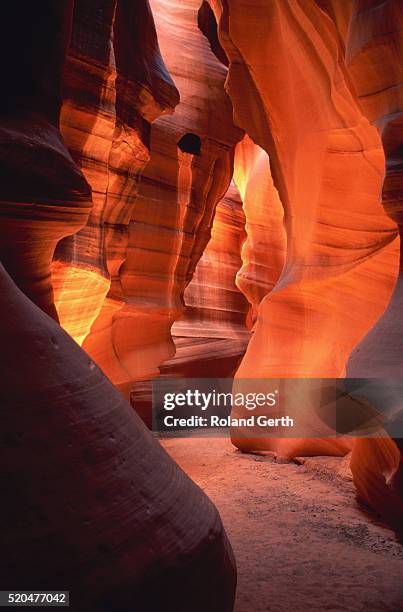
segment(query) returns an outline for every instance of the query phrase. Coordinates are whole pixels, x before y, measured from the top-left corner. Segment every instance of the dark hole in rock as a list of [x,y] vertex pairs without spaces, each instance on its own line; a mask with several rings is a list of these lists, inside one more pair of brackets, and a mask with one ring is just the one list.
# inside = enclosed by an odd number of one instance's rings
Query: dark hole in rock
[[199,136],[195,134],[191,133],[185,133],[180,139],[177,144],[179,148],[180,148],[182,152],[190,153],[194,155],[200,155],[201,151],[201,140]]

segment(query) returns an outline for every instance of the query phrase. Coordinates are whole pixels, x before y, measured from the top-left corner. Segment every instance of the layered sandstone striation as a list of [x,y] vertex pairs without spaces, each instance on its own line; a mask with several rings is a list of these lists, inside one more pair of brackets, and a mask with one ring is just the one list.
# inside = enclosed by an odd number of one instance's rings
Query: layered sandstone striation
[[[148,2],[78,2],[69,2],[44,2],[45,18],[36,7],[26,7],[21,29],[21,5],[6,9],[7,32],[4,56],[15,48],[17,78],[10,78],[7,105],[2,103],[0,143],[2,166],[1,206],[2,232],[0,255],[8,271],[0,264],[0,339],[8,354],[0,363],[2,410],[0,414],[2,482],[5,498],[0,511],[4,531],[1,568],[2,584],[12,589],[58,590],[63,583],[74,595],[74,610],[136,609],[143,612],[201,610],[232,612],[236,579],[235,560],[216,508],[170,459],[101,370],[48,313],[57,319],[50,281],[50,264],[58,240],[52,273],[55,301],[62,324],[79,342],[85,338],[109,291],[120,287],[119,270],[126,256],[129,221],[140,172],[148,158],[149,123],[178,102],[177,92],[161,61]],[[64,142],[59,129],[62,85],[63,95],[61,122]]]
[[[57,3],[43,2],[43,16],[39,18],[34,4],[22,8],[19,2],[3,7],[4,31],[0,43],[3,58],[13,58],[4,62],[4,77],[8,90],[0,104],[0,210],[1,224],[0,259],[20,288],[47,313],[57,319],[53,298],[50,268],[54,250],[60,239],[79,230],[86,222],[91,206],[90,188],[68,151],[59,131],[59,118],[61,101],[60,90],[63,66],[70,33],[73,3],[67,0]],[[21,20],[21,10],[25,12]]]
[[175,350],[170,331],[172,324],[184,311],[183,293],[210,237],[216,205],[226,193],[232,176],[234,147],[243,134],[233,123],[231,103],[224,89],[227,70],[212,52],[209,42],[198,28],[198,11],[200,4],[197,0],[187,0],[178,4],[169,0],[154,0],[151,4],[164,61],[179,91],[180,101],[173,115],[157,118],[152,127],[150,145],[150,160],[143,172],[136,203],[131,212],[126,259],[119,271],[120,284],[111,290],[84,344],[85,348],[113,381],[128,395],[134,381],[149,379],[159,374],[159,365],[172,356]]
[[[384,212],[379,198],[384,172],[384,158],[380,138],[361,111],[346,71],[342,42],[329,16],[313,1],[301,2],[214,2],[221,42],[230,61],[227,88],[233,104],[236,122],[269,154],[274,183],[284,209],[287,249],[283,271],[273,289],[261,302],[254,334],[237,374],[238,378],[259,377],[338,377],[344,374],[346,361],[351,351],[381,314],[387,303],[396,277],[398,248],[396,226]],[[287,454],[345,452],[350,445],[317,440],[261,441],[256,444]],[[235,444],[250,446],[250,440],[237,440],[238,432],[233,431]]]
[[246,135],[242,141],[237,145],[234,166],[234,180],[241,194],[246,221],[245,226],[246,238],[243,244],[241,253],[242,265],[237,273],[236,284],[246,297],[250,305],[248,320],[248,325],[252,328],[256,322],[259,305],[263,298],[273,289],[280,277],[284,265],[287,245],[284,223],[284,211],[271,175],[270,162],[267,152],[257,145]]
[[[346,55],[349,70],[364,113],[378,130],[382,141],[386,160],[386,172],[383,185],[382,196],[385,211],[398,225],[401,239],[403,220],[403,150],[403,51],[402,36],[403,18],[400,3],[396,1],[372,2],[361,0],[355,4],[350,26]],[[360,497],[395,524],[401,523],[403,512],[403,476],[401,439],[391,439],[385,435],[381,439],[357,440],[353,451],[352,466],[355,483]],[[354,377],[401,378],[403,371],[403,332],[400,320],[403,309],[403,291],[402,262],[400,259],[400,271],[392,297],[383,315],[351,354],[347,367],[347,375]],[[401,414],[395,414],[389,427],[391,435],[397,430],[392,421],[402,419]]]
[[[7,494],[2,519],[8,525],[5,576],[33,575],[40,587],[59,586],[62,574],[83,594],[83,606],[107,606],[116,592],[123,607],[133,600],[145,612],[152,582],[166,592],[166,609],[179,610],[173,591],[181,573],[182,608],[231,610],[234,584],[233,561],[216,511],[164,455],[97,366],[128,397],[135,384],[137,396],[146,407],[153,376],[231,376],[238,364],[236,388],[245,391],[243,380],[275,378],[280,389],[286,378],[297,379],[291,407],[312,436],[277,439],[256,436],[256,430],[232,428],[233,443],[241,449],[273,450],[281,455],[346,454],[353,440],[322,438],[323,420],[310,410],[324,389],[321,382],[298,386],[301,378],[350,377],[400,378],[403,366],[401,313],[403,305],[403,286],[398,236],[402,227],[402,13],[399,0],[132,0],[42,0],[40,9],[15,3],[4,7],[5,29],[1,41],[7,90],[0,103],[0,212],[2,231],[0,242],[2,322],[1,337],[11,354],[3,360],[4,398],[2,458],[7,471]],[[402,422],[400,402],[378,438],[354,440],[351,466],[359,497],[398,526],[403,514],[403,441],[396,433]],[[200,574],[208,587],[200,593],[191,577]],[[86,350],[85,354],[47,315],[56,320]],[[18,552],[19,537],[27,539],[26,560]],[[239,407],[232,416],[245,416]]]
[[9,349],[7,360],[1,360],[2,399],[1,428],[3,442],[0,449],[3,497],[0,512],[1,521],[5,528],[2,539],[1,581],[9,589],[57,590],[64,584],[71,592],[75,610],[135,610],[151,612],[163,609],[173,612],[198,611],[232,612],[236,578],[234,559],[217,511],[211,502],[168,456],[150,434],[134,411],[91,359],[60,327],[25,296],[1,267],[0,272],[0,308],[7,316],[1,317],[0,338]]
[[[402,169],[403,111],[403,46],[401,38],[403,19],[398,1],[391,1],[376,3],[360,1],[356,5],[351,22],[347,51],[348,68],[358,95],[359,101],[366,116],[378,130],[381,137],[385,154],[386,170],[382,192],[382,198],[385,211],[397,224],[401,234],[403,204],[402,199],[403,173]],[[348,372],[353,376],[399,377],[403,374],[402,333],[400,322],[400,314],[403,308],[403,298],[402,275],[400,271],[393,295],[384,314],[351,355],[348,366]]]
[[241,251],[245,236],[245,218],[238,190],[232,182],[223,200],[217,204],[210,239],[197,265],[192,279],[184,293],[184,302],[186,306],[184,313],[173,325],[172,332],[176,350],[175,356],[161,366],[161,374],[169,377],[181,375],[188,378],[207,377],[228,377],[233,375],[250,339],[250,334],[246,326],[249,304],[237,286],[237,274],[242,265]]
[[164,112],[171,112],[178,101],[178,94],[165,68],[160,54],[153,20],[147,0],[131,3],[115,0],[77,0],[74,9],[71,41],[64,73],[61,129],[67,146],[92,187],[94,205],[87,223],[81,231],[59,243],[55,257],[52,276],[57,308],[63,327],[81,344],[89,332],[93,322],[99,313],[110,288],[112,293],[120,292],[119,270],[126,257],[130,216],[137,193],[139,176],[149,158],[148,147],[150,122]]

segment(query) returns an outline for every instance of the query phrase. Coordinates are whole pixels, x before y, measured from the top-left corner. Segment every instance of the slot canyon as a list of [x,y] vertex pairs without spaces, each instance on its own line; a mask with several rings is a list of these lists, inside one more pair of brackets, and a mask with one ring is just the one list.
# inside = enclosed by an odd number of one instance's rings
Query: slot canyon
[[[1,480],[1,591],[70,591],[70,607],[76,612],[244,612],[403,611],[403,281],[400,240],[403,217],[403,8],[401,0],[16,0],[3,4],[3,94],[0,104],[0,196]],[[272,381],[279,389],[294,388],[288,411],[297,417],[302,435],[264,435],[242,419],[253,414],[245,404],[231,406],[231,427],[219,436],[212,431],[160,434],[153,427],[154,385],[200,379],[229,381],[234,391],[255,390],[256,381]],[[331,380],[353,390],[343,406],[354,424],[341,430],[329,421],[312,398],[324,396]],[[369,381],[374,404],[354,395],[357,381]],[[361,436],[355,409],[377,430]],[[253,415],[277,415],[265,406],[257,406]]]

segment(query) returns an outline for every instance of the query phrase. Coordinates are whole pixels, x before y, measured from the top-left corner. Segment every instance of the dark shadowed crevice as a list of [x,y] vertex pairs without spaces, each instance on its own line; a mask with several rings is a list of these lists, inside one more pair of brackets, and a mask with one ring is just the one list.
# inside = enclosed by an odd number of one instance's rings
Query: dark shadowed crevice
[[219,41],[217,24],[214,13],[211,8],[208,2],[204,0],[198,12],[198,26],[200,30],[208,40],[212,51],[219,61],[226,66],[229,67],[229,61],[226,54]]

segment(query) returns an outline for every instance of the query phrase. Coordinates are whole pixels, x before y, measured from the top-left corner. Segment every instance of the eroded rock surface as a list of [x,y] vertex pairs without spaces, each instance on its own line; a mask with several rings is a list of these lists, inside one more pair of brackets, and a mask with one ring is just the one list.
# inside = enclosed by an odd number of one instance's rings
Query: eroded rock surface
[[[17,2],[3,7],[4,32],[0,43],[3,58],[13,58],[4,62],[4,74],[7,90],[0,104],[0,208],[1,226],[0,257],[3,264],[21,289],[48,314],[57,319],[52,290],[50,268],[54,250],[60,239],[79,230],[86,222],[92,205],[90,188],[68,151],[59,130],[62,70],[69,41],[73,3],[67,0],[58,3],[42,1],[43,16],[39,19],[35,3],[23,7]],[[21,20],[22,9],[25,16]]]
[[223,199],[217,204],[210,239],[197,265],[192,279],[184,293],[185,310],[183,316],[171,327],[176,350],[175,356],[160,367],[163,376],[175,376],[179,375],[189,378],[207,377],[214,378],[233,376],[250,339],[250,334],[246,326],[249,304],[237,286],[237,274],[242,264],[240,252],[245,238],[245,219],[239,194],[233,183]]
[[216,205],[226,192],[232,176],[234,147],[243,134],[233,123],[231,102],[223,89],[227,71],[213,53],[207,39],[198,28],[198,11],[200,4],[197,0],[186,0],[180,4],[167,0],[155,0],[150,3],[156,24],[160,47],[167,67],[179,91],[180,101],[173,115],[161,117],[154,122],[151,133],[150,160],[143,173],[137,199],[130,218],[127,257],[120,269],[120,291],[112,289],[84,344],[85,348],[115,383],[128,395],[134,382],[158,375],[160,363],[173,356],[175,350],[170,330],[173,323],[184,311],[183,294],[209,239]]
[[284,211],[272,178],[269,157],[265,150],[253,143],[251,139],[246,135],[242,141],[237,145],[234,166],[234,180],[241,194],[246,221],[245,226],[246,238],[241,250],[242,266],[237,273],[236,284],[250,302],[250,310],[248,318],[248,327],[253,327],[257,319],[259,306],[263,298],[273,289],[280,277],[285,262],[287,245],[284,223]]
[[[384,167],[383,149],[376,130],[362,113],[346,71],[342,42],[329,16],[313,2],[230,2],[226,3],[214,2],[221,42],[230,61],[228,91],[234,106],[235,119],[269,155],[272,175],[283,207],[287,241],[287,253],[282,274],[273,289],[261,302],[254,334],[237,374],[238,377],[335,377],[344,375],[346,361],[351,351],[385,309],[396,277],[398,250],[396,226],[384,212],[380,198]],[[281,442],[284,454],[303,453],[331,452],[328,441]],[[277,442],[267,441],[268,448],[276,447]]]
[[178,94],[161,58],[154,23],[147,0],[134,3],[114,0],[77,0],[74,7],[71,41],[63,81],[64,98],[61,121],[61,128],[66,143],[92,188],[94,205],[86,226],[72,237],[60,242],[56,251],[52,277],[61,324],[79,343],[83,342],[102,307],[109,290],[114,294],[121,292],[119,271],[126,257],[128,238],[128,226],[138,188],[139,176],[149,158],[148,150],[150,122],[164,112],[171,112],[178,101]]
[[[63,537],[63,553],[51,576],[66,570],[79,585],[90,575],[66,560],[92,554],[91,523],[78,499],[85,540],[68,542],[76,517],[63,527],[57,520],[59,485],[51,466],[42,466],[44,449],[50,450],[67,479],[80,465],[85,479],[102,449],[113,458],[113,444],[101,423],[126,424],[141,452],[153,462],[166,461],[94,365],[95,361],[128,398],[135,382],[141,398],[150,399],[150,380],[156,376],[231,376],[248,343],[236,379],[327,377],[401,377],[403,364],[401,316],[403,289],[398,237],[402,226],[402,13],[399,0],[209,0],[137,0],[65,0],[57,3],[44,0],[40,9],[15,3],[4,7],[5,32],[1,42],[7,92],[0,103],[0,215],[2,223],[0,258],[13,281],[4,276],[3,306],[16,328],[18,342],[11,338],[9,317],[2,320],[4,343],[13,343],[11,364],[3,363],[7,388],[6,405],[25,411],[37,407],[35,427],[43,448],[29,467],[33,481],[42,468],[53,491],[23,489],[39,534]],[[402,444],[387,422],[383,438],[355,440],[351,466],[359,497],[395,524],[401,523],[403,491]],[[344,439],[255,439],[253,430],[233,429],[233,441],[239,448],[273,450],[283,456],[347,453],[352,443]],[[76,419],[82,449],[70,473],[68,463],[74,445],[58,455],[53,442],[44,441],[45,421],[59,433]],[[14,410],[6,422],[5,460],[16,479],[23,462],[13,464],[20,433]],[[83,392],[83,367],[114,406],[98,413],[94,407],[96,391]],[[95,410],[89,427],[73,400],[62,415],[50,408],[64,402],[74,386],[81,409]],[[21,388],[15,380],[18,356],[35,361]],[[83,354],[33,303],[60,323],[91,357],[85,364]],[[100,470],[114,490],[121,478],[100,460]],[[97,475],[86,498],[97,517]],[[201,543],[217,517],[208,505],[211,523],[200,526]],[[165,480],[180,478],[171,466],[160,468]],[[43,519],[47,497],[51,500],[52,523]],[[128,535],[124,512],[119,504],[121,534]],[[218,525],[219,556],[227,554]],[[11,503],[17,507],[17,493],[10,480]],[[28,433],[28,454],[38,449]],[[105,567],[89,579],[109,577]],[[132,504],[130,488],[123,477],[126,498]],[[38,320],[31,330],[24,316]],[[111,551],[101,543],[101,559]],[[128,443],[119,433],[123,454]],[[230,586],[223,606],[230,606]],[[12,563],[26,563],[18,555]]]
[[[61,324],[81,342],[99,311],[126,255],[127,229],[139,174],[148,158],[148,124],[177,101],[177,93],[162,64],[148,2],[105,2],[78,2],[68,2],[44,2],[22,7],[19,2],[5,8],[4,58],[15,49],[15,62],[6,103],[2,102],[0,145],[2,163],[1,205],[2,229],[0,255],[9,272],[0,264],[0,339],[8,354],[0,363],[2,489],[5,495],[0,512],[3,527],[1,573],[2,588],[58,590],[64,585],[71,593],[71,604],[76,611],[136,610],[140,612],[206,610],[232,612],[236,579],[235,561],[216,508],[164,452],[123,397],[93,361],[48,313],[57,319],[50,282],[50,265],[57,240],[75,232],[75,236],[59,242],[53,266],[53,283]],[[59,130],[60,85],[63,89],[62,137]],[[62,75],[66,49],[70,54]]]
[[8,315],[1,318],[0,333],[2,344],[9,347],[8,358],[0,364],[2,407],[0,418],[2,442],[0,450],[3,498],[0,511],[1,524],[5,527],[2,537],[1,584],[9,589],[59,590],[63,584],[70,591],[74,610],[111,610],[153,612],[159,610],[232,612],[236,578],[234,559],[218,514],[212,503],[166,454],[122,396],[83,350],[51,319],[22,294],[1,266],[0,275],[0,308]]
[[[385,153],[386,171],[382,192],[383,205],[387,214],[397,223],[401,239],[402,234],[403,188],[403,57],[402,34],[403,19],[400,3],[392,0],[380,3],[361,0],[355,4],[350,26],[347,50],[348,68],[354,82],[363,111],[379,132]],[[352,462],[353,473],[359,495],[371,506],[398,526],[403,520],[403,476],[401,439],[393,440],[385,436],[379,439],[358,440],[354,448]],[[402,262],[400,258],[400,270],[391,300],[382,316],[351,354],[347,367],[347,374],[353,377],[401,378],[403,371],[403,331],[401,323],[403,308],[403,293]],[[401,415],[394,415],[398,420]]]

